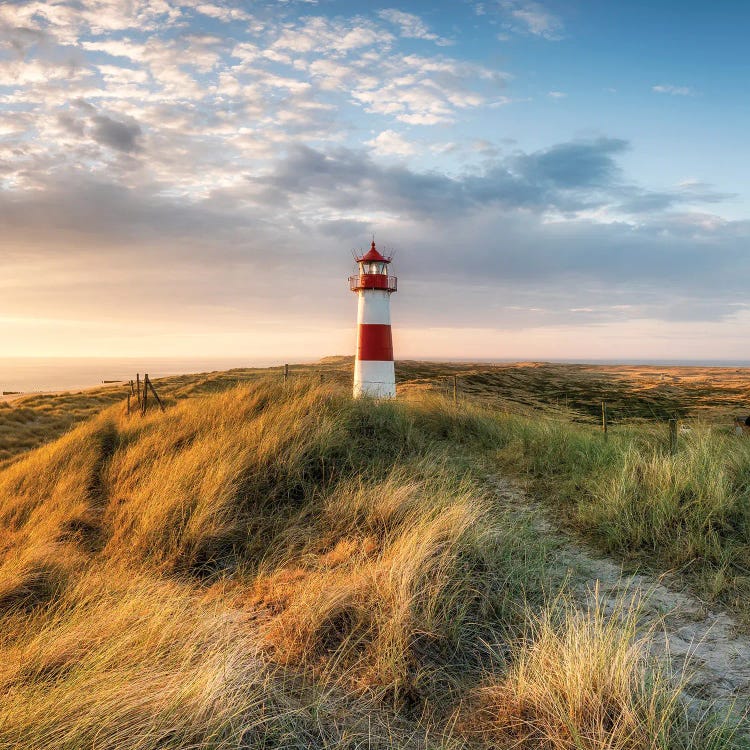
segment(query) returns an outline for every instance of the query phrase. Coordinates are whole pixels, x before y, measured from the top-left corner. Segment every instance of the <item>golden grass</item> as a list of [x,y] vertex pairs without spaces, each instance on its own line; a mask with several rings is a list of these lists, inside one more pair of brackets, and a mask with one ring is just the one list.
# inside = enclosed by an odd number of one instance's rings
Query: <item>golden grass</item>
[[[734,416],[747,416],[750,391],[746,370],[732,368],[587,365],[524,362],[495,364],[402,361],[396,364],[400,393],[441,393],[452,397],[453,376],[458,377],[458,398],[536,417],[541,413],[561,419],[595,424],[600,419],[601,401],[607,401],[610,418],[618,424],[634,421],[660,422],[670,417],[696,418],[729,425]],[[127,387],[123,384],[67,393],[26,395],[9,402],[0,401],[0,461],[8,460],[58,437],[74,426],[114,404],[125,405]],[[265,369],[247,368],[228,371],[166,377],[154,381],[161,396],[168,404],[184,398],[221,392],[239,385],[266,379],[282,380],[283,367]],[[351,384],[353,357],[329,357],[313,365],[290,365],[290,380],[308,379],[346,388]]]
[[[556,707],[546,719],[539,704],[534,732],[583,698],[584,658],[619,659],[620,679],[585,697],[592,705],[574,716],[574,731],[588,734],[606,716],[629,715],[651,727],[650,706],[672,705],[673,693],[663,682],[644,684],[642,662],[631,656],[630,633],[619,634],[596,616],[538,614],[549,575],[549,549],[520,521],[503,515],[473,476],[472,465],[505,437],[501,423],[480,408],[455,406],[429,393],[390,403],[355,401],[334,384],[299,379],[285,386],[277,380],[260,381],[200,397],[172,399],[167,412],[128,418],[117,404],[73,429],[61,439],[22,456],[0,472],[0,747],[63,750],[88,747],[129,749],[279,747],[455,747],[475,740],[457,735],[450,716],[491,670],[495,713],[481,713],[481,739],[505,737],[501,716],[514,716],[520,695],[529,707],[544,672],[557,680]],[[625,734],[612,734],[611,750],[651,749],[652,744],[625,744]],[[534,643],[513,647],[531,616],[535,617]],[[663,731],[663,747],[680,748],[682,727]],[[564,745],[572,730],[561,725],[557,737]],[[510,652],[497,652],[498,639],[506,641]]]
[[10,402],[0,402],[0,462],[11,459],[27,451],[49,442],[61,436],[77,424],[94,416],[111,405],[123,403],[124,389],[107,387],[99,389],[71,393],[35,395],[25,396]]
[[[264,639],[284,663],[305,664],[330,677],[344,666],[355,684],[370,691],[384,691],[392,700],[417,699],[430,691],[418,648],[427,649],[431,640],[447,642],[452,628],[460,625],[463,613],[455,611],[453,623],[446,619],[446,610],[452,600],[461,599],[460,585],[468,583],[457,569],[457,558],[479,542],[469,538],[482,523],[481,510],[468,494],[448,496],[451,502],[440,501],[431,509],[424,501],[424,485],[403,483],[403,477],[397,474],[370,488],[345,487],[327,500],[325,513],[345,518],[344,512],[360,513],[360,533],[347,528],[346,535],[330,545],[315,543],[322,553],[317,555],[308,547],[295,567],[280,567],[256,579],[250,601],[276,615],[261,629]],[[431,484],[433,491],[445,492],[445,488]]]
[[660,750],[674,743],[676,728],[683,719],[683,710],[679,700],[680,687],[646,656],[646,634],[638,634],[637,607],[613,613],[606,612],[600,603],[583,612],[558,601],[532,619],[527,639],[520,647],[506,675],[477,690],[474,696],[475,726],[483,739],[523,748],[540,748],[552,750],[603,750],[611,748],[626,750]]
[[[318,385],[260,384],[174,405],[168,412],[131,420],[114,408],[0,471],[0,517],[3,523],[0,593],[4,692],[2,745],[18,747],[234,747],[258,725],[261,736],[292,736],[291,744],[305,745],[304,699],[311,683],[393,707],[383,726],[398,723],[398,705],[429,700],[435,686],[423,679],[433,640],[472,664],[481,646],[469,635],[475,607],[471,572],[461,566],[465,555],[479,555],[482,504],[472,503],[471,486],[453,478],[427,448],[438,448],[431,424],[419,425],[407,409],[394,405],[378,411]],[[270,682],[283,686],[277,704],[268,694]],[[315,709],[340,711],[338,699]],[[388,428],[381,440],[372,435],[381,422]],[[435,651],[431,675],[442,669]]]
[[4,635],[4,657],[0,671],[0,688],[5,696],[0,707],[0,743],[3,747],[36,748],[104,747],[109,748],[202,747],[234,747],[267,729],[264,707],[271,707],[274,718],[291,707],[273,701],[284,697],[273,692],[272,679],[257,656],[257,645],[251,633],[232,625],[231,612],[210,611],[176,585],[139,577],[126,583],[132,574],[117,576],[111,570],[105,575],[88,574],[61,596],[52,607],[18,619],[14,633]]

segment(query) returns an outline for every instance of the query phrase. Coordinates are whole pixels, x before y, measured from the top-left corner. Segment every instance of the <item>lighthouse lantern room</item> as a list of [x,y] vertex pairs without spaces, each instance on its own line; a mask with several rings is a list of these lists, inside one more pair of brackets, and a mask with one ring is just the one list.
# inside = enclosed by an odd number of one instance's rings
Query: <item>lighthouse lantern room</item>
[[376,249],[374,239],[368,252],[355,258],[359,268],[358,275],[350,277],[350,289],[358,294],[358,313],[357,352],[355,362],[353,396],[395,397],[396,393],[390,314],[390,295],[397,290],[397,278],[388,274],[391,257],[385,257]]

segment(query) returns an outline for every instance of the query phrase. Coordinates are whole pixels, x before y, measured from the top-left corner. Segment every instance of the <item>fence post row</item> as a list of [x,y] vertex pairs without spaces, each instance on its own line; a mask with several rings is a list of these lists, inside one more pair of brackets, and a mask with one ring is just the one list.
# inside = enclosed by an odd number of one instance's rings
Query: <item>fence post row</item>
[[[141,381],[140,373],[137,373],[135,381],[129,380],[129,391],[127,395],[127,415],[133,411],[133,400],[134,396],[142,416],[146,413],[148,405],[148,390],[150,389],[153,396],[159,406],[161,411],[165,412],[165,407],[148,374],[144,374],[143,381]],[[669,438],[669,453],[676,454],[678,447],[678,418],[668,418]],[[607,402],[603,400],[601,404],[601,426],[605,441],[608,441],[609,416]],[[458,403],[458,377],[455,373],[452,377],[452,393],[454,405]],[[283,366],[283,373],[284,383],[288,382],[290,372],[288,363]],[[320,384],[324,382],[325,376],[323,371],[318,371]],[[565,392],[565,406],[569,408],[569,394]]]
[[131,379],[129,382],[129,391],[127,395],[127,414],[130,415],[132,410],[132,400],[135,395],[138,408],[142,416],[145,415],[148,405],[148,390],[150,389],[153,396],[159,406],[161,411],[165,412],[165,407],[161,399],[148,375],[144,374],[142,384],[139,372],[137,373],[135,382]]

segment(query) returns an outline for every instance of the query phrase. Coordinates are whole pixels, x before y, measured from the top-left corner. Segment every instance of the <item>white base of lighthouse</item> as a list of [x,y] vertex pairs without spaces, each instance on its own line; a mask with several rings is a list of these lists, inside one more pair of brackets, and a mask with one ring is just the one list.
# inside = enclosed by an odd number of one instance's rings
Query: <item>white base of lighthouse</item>
[[379,398],[391,398],[396,396],[395,375],[394,361],[373,361],[356,359],[355,363],[353,397],[369,396]]

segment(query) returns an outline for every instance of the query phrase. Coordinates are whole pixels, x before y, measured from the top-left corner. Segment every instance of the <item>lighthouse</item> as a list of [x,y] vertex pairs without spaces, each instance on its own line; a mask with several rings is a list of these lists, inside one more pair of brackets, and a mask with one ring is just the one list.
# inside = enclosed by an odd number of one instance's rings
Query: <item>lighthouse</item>
[[350,289],[358,294],[357,353],[355,363],[353,393],[354,397],[366,396],[390,398],[396,395],[390,313],[390,294],[397,291],[397,278],[387,272],[392,257],[385,257],[376,249],[374,239],[368,252],[355,259],[359,267],[358,275],[350,277]]

